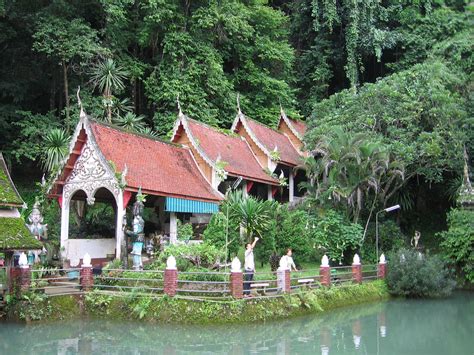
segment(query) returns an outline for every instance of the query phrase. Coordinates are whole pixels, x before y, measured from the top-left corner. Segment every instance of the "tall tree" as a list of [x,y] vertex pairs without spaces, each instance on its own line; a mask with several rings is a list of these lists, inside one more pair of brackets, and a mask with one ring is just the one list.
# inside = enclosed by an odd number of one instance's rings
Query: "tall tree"
[[94,65],[91,72],[91,82],[102,91],[104,99],[103,100],[105,108],[106,106],[108,122],[112,124],[112,111],[114,98],[113,93],[117,91],[122,90],[125,88],[124,80],[128,77],[128,72],[111,58],[108,58],[103,61],[101,61]]
[[80,62],[91,58],[101,50],[96,31],[91,28],[85,21],[80,18],[76,18],[70,21],[68,19],[51,16],[44,16],[38,20],[36,27],[36,31],[33,35],[34,40],[33,47],[36,51],[44,54],[54,60],[58,61],[62,69],[65,101],[66,105],[66,128],[69,129],[70,115],[69,88],[68,73],[73,61]]

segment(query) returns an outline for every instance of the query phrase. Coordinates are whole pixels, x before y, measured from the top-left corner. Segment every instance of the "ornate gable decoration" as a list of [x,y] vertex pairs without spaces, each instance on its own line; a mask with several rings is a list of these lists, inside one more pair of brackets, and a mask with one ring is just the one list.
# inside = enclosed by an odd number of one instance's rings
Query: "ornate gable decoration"
[[67,179],[64,186],[63,192],[64,200],[69,201],[74,193],[82,189],[87,195],[87,203],[91,205],[95,202],[94,196],[96,191],[101,188],[106,188],[117,198],[120,192],[120,187],[114,174],[105,160],[97,147],[92,141],[91,133],[89,129],[87,141],[82,149],[81,154],[75,163],[73,170]]
[[295,128],[292,123],[288,118],[283,108],[280,109],[281,113],[280,115],[280,119],[279,126],[281,123],[281,121],[285,122],[288,127],[293,134],[301,141],[303,141],[303,137],[301,135]]

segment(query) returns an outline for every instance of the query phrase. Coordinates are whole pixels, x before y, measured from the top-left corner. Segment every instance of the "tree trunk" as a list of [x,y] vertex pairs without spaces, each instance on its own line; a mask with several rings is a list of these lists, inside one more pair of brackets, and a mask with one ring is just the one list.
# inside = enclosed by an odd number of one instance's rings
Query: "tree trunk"
[[70,116],[69,112],[70,108],[69,96],[68,83],[68,77],[67,70],[68,72],[68,67],[65,61],[63,59],[62,63],[63,69],[64,90],[64,91],[66,107],[66,129],[69,133],[69,124]]

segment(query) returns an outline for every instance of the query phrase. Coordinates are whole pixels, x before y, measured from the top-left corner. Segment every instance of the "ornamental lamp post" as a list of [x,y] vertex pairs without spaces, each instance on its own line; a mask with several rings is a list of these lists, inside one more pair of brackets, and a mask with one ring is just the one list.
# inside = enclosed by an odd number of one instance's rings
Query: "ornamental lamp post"
[[379,213],[384,212],[391,212],[400,209],[400,205],[398,204],[393,206],[392,206],[379,211],[376,214],[376,259],[378,262],[379,258],[378,237],[378,217]]

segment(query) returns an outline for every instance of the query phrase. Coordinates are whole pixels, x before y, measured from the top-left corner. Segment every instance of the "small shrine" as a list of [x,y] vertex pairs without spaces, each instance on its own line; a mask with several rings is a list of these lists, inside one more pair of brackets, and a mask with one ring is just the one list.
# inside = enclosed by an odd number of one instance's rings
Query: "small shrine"
[[[42,246],[41,242],[33,237],[20,215],[19,209],[23,208],[25,205],[12,181],[4,159],[0,151],[0,253],[4,254],[1,259],[0,272],[5,269],[4,276],[10,275],[10,269],[18,264],[21,253],[31,251],[42,251]],[[0,282],[0,293],[4,292],[6,285]]]

